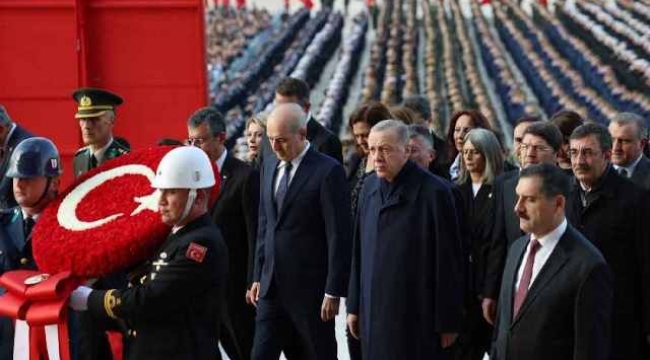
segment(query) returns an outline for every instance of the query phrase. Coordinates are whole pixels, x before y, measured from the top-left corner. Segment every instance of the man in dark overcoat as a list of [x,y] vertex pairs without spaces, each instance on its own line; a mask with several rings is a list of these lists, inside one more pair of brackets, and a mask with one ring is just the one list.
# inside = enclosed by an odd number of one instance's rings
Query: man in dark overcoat
[[361,339],[363,359],[438,359],[443,350],[454,342],[460,325],[463,302],[462,258],[458,224],[451,188],[439,179],[409,160],[407,151],[408,131],[403,123],[386,119],[374,126],[369,137],[370,154],[374,161],[376,173],[369,177],[361,195],[354,235],[353,261],[348,302],[348,325],[353,335]]
[[648,235],[644,225],[648,213],[646,192],[639,188],[628,179],[618,174],[610,163],[612,148],[612,139],[606,127],[595,124],[585,124],[575,129],[570,138],[570,155],[575,178],[567,207],[567,217],[570,223],[598,248],[611,268],[614,276],[614,302],[612,318],[612,342],[610,359],[647,359],[642,354],[642,349],[646,347],[650,326],[649,268],[650,258]]

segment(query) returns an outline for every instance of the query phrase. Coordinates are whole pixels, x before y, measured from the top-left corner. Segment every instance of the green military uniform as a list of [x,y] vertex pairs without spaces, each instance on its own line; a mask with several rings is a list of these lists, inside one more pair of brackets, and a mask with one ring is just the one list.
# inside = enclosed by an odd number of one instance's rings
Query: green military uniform
[[75,177],[78,177],[82,174],[94,168],[108,160],[118,157],[127,153],[131,150],[119,140],[113,140],[107,149],[101,161],[99,162],[93,158],[93,154],[90,147],[85,147],[77,151],[74,157],[73,164]]
[[[108,111],[115,111],[115,107],[123,103],[123,99],[119,96],[106,90],[94,88],[80,88],[73,93],[72,97],[78,104],[78,109],[75,118],[80,119],[94,118],[102,116]],[[89,145],[77,151],[73,160],[74,176],[78,177],[84,173],[100,165],[106,161],[130,152],[130,148],[127,142],[121,139],[113,139],[108,147],[99,161],[95,157]]]

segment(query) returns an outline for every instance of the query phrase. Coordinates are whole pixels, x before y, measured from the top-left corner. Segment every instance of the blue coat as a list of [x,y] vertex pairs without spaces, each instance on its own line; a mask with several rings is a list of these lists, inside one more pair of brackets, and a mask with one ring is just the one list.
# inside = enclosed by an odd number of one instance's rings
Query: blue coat
[[282,208],[277,213],[274,198],[274,177],[279,161],[273,156],[265,159],[261,173],[261,192],[258,233],[257,258],[255,268],[254,281],[261,282],[260,297],[263,298],[267,295],[272,279],[276,282],[279,297],[287,309],[293,312],[320,313],[320,307],[325,293],[342,297],[346,296],[350,269],[351,237],[351,223],[349,194],[343,167],[337,160],[322,154],[310,147],[304,157],[290,183]]
[[[29,236],[26,240],[23,230],[23,217],[19,207],[12,208],[0,211],[0,275],[7,271],[14,270],[32,270],[36,269],[29,241]],[[14,337],[13,324],[13,320],[5,317],[0,317],[0,359],[11,359],[13,355],[13,341]],[[0,295],[6,290],[0,287]]]
[[439,351],[439,333],[459,332],[463,302],[463,277],[461,244],[454,200],[450,186],[408,161],[391,186],[373,174],[367,179],[359,201],[359,209],[355,228],[352,267],[347,312],[359,315],[362,347],[364,359],[436,359]]

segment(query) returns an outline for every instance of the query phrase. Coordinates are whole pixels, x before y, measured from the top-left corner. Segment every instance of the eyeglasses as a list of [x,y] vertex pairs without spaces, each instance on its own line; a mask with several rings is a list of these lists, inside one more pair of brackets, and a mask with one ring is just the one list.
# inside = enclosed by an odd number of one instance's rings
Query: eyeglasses
[[185,144],[189,146],[195,146],[199,147],[204,144],[211,140],[210,139],[198,138],[189,138],[185,140]]
[[548,146],[544,145],[540,145],[528,144],[522,143],[520,146],[520,150],[523,152],[528,152],[526,151],[531,150],[535,152],[546,152],[551,150],[552,149]]
[[601,153],[601,151],[596,151],[592,149],[588,148],[584,148],[580,150],[576,149],[571,149],[569,150],[569,154],[572,159],[576,159],[577,158],[581,155],[586,158],[591,158]]

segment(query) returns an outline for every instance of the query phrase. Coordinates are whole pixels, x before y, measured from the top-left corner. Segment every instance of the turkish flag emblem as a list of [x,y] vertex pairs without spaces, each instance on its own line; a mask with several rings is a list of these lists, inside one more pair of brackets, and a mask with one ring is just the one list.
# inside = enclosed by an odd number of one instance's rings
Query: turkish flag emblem
[[186,252],[186,257],[199,263],[202,263],[207,252],[207,248],[198,244],[194,242],[191,242]]
[[[102,276],[129,268],[151,257],[168,235],[170,228],[162,222],[158,207],[159,192],[150,186],[159,162],[173,147],[157,147],[130,153],[109,161],[83,175],[53,201],[40,216],[33,230],[32,241],[34,258],[40,270],[49,273],[68,271],[77,276],[89,278]],[[212,199],[216,199],[219,189],[219,176],[214,165],[217,182],[212,193]]]

